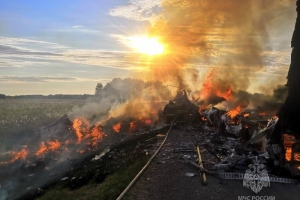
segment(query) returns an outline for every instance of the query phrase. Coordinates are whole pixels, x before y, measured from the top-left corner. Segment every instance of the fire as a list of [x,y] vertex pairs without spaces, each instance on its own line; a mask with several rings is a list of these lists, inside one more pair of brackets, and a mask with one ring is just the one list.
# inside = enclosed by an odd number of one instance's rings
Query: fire
[[27,149],[22,149],[21,151],[17,152],[12,152],[12,155],[13,157],[10,161],[0,162],[1,166],[2,165],[10,164],[20,159],[26,160],[25,159],[27,158],[28,154],[29,153]]
[[133,122],[130,122],[129,133],[130,131],[130,133],[136,129],[136,121],[131,121]]
[[121,125],[121,123],[117,123],[117,124],[113,126],[113,131],[117,133],[119,133],[121,128],[122,123]]
[[105,137],[105,133],[102,131],[103,130],[97,127],[94,127],[91,132],[91,133],[88,134],[84,136],[84,139],[89,138],[91,139],[91,143],[90,144],[95,147],[98,143],[100,139],[101,141],[103,138],[104,135]]
[[242,109],[241,106],[237,106],[237,107],[231,110],[226,113],[229,117],[230,115],[230,118],[234,118],[235,117],[240,113]]
[[214,72],[214,70],[212,70],[205,79],[205,80],[202,86],[201,93],[201,97],[204,98],[208,97],[210,95],[212,87],[211,77],[213,76]]
[[51,151],[53,151],[57,150],[60,146],[60,141],[59,143],[56,139],[55,141],[48,141],[49,147],[47,148]]
[[215,75],[215,69],[212,69],[205,79],[201,89],[200,92],[193,94],[193,99],[196,100],[200,99],[201,100],[207,100],[211,97],[221,97],[225,99],[225,100],[229,100],[230,99],[232,95],[232,91],[231,87],[227,85],[228,86],[220,85],[218,86],[216,82],[212,80],[214,75]]
[[83,134],[81,132],[81,126],[84,124],[82,120],[81,122],[81,120],[76,118],[73,122],[73,127],[77,136],[78,140],[78,142],[80,142],[83,136]]
[[287,161],[291,161],[292,155],[292,149],[290,148],[286,148],[286,150],[285,157]]
[[73,127],[76,133],[78,140],[77,140],[79,144],[83,139],[88,139],[88,138],[92,140],[91,142],[93,146],[94,146],[99,142],[97,141],[102,140],[103,136],[105,136],[105,134],[101,128],[97,126],[96,126],[92,128],[92,125],[85,119],[75,119],[73,122]]
[[102,130],[103,129],[97,128],[99,127],[94,127],[89,135],[88,133],[84,138],[100,139],[102,139],[105,134]]
[[152,123],[152,121],[150,119],[147,119],[144,121],[146,125],[147,123],[148,125]]
[[36,153],[37,156],[39,156],[48,150],[47,149],[47,148],[44,142],[42,142],[40,148]]
[[294,160],[296,161],[300,161],[300,154],[298,153],[294,153]]
[[250,114],[248,113],[246,113],[243,115],[245,118],[250,116]]
[[55,140],[56,141],[48,141],[47,144],[48,142],[48,147],[46,146],[44,142],[42,142],[40,147],[38,151],[36,153],[37,156],[41,156],[40,155],[49,151],[54,151],[60,148],[61,145],[59,141]]
[[292,159],[292,146],[295,142],[295,137],[291,135],[285,134],[283,136],[283,140],[285,151],[286,149],[285,154],[285,158],[287,161],[291,161]]
[[216,94],[217,96],[222,97],[227,100],[228,100],[232,93],[231,87],[230,89],[229,87],[226,91],[226,92],[217,91]]
[[266,116],[266,112],[261,112],[260,111],[259,116]]
[[200,113],[206,109],[207,109],[208,105],[201,105],[199,108],[198,112]]

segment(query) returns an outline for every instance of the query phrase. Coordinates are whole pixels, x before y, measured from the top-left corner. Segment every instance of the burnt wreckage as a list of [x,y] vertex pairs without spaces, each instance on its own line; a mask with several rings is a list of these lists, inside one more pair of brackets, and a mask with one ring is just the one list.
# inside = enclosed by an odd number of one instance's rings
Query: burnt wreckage
[[[220,110],[214,107],[210,109],[202,109],[194,104],[188,99],[186,91],[179,92],[177,96],[166,105],[163,111],[167,123],[171,123],[174,120],[178,122],[190,122],[196,119],[200,120],[205,123],[206,127],[211,127],[215,135],[210,139],[220,142],[225,133],[226,137],[234,137],[228,139],[237,144],[229,146],[234,148],[234,157],[227,155],[229,160],[237,156],[252,157],[241,152],[249,151],[252,154],[252,150],[257,152],[252,155],[253,159],[255,155],[260,156],[268,166],[270,170],[273,174],[282,175],[291,174],[294,176],[300,176],[300,127],[298,122],[300,114],[300,92],[299,88],[300,82],[300,21],[299,17],[300,7],[300,0],[297,0],[297,17],[294,31],[291,43],[292,50],[290,67],[287,78],[288,94],[283,104],[278,110],[276,116],[268,119],[264,117],[257,115],[253,117],[253,113],[258,112],[254,110],[240,113],[232,117],[228,112]],[[234,163],[228,163],[224,164],[222,163],[214,167],[218,170],[220,166],[227,167]],[[211,144],[211,149],[217,149],[219,145],[223,145],[229,141],[221,144]],[[215,152],[211,151],[212,154],[218,154]]]
[[[100,125],[85,126],[84,122],[76,120],[72,122],[65,116],[56,122],[46,125],[23,137],[16,135],[9,141],[23,150],[19,152],[9,151],[0,156],[0,198],[5,195],[9,199],[27,199],[23,196],[28,195],[28,199],[42,192],[42,188],[46,188],[58,181],[67,181],[71,188],[77,188],[87,183],[95,175],[97,181],[102,182],[112,168],[110,160],[115,160],[115,169],[128,160],[146,154],[142,150],[132,154],[133,142],[141,148],[152,146],[152,136],[156,136],[161,131],[167,129],[168,125],[161,123],[151,126],[152,119],[145,119],[138,121],[132,121],[135,119],[124,119],[110,118],[104,126]],[[288,95],[284,103],[279,109],[276,116],[268,120],[266,116],[261,116],[257,110],[227,112],[213,107],[209,109],[200,107],[189,100],[186,91],[182,91],[164,107],[163,113],[167,123],[196,122],[194,127],[187,127],[186,131],[202,132],[196,136],[201,139],[195,143],[192,150],[189,144],[181,143],[179,148],[173,149],[173,153],[194,152],[196,147],[200,158],[200,146],[206,150],[203,154],[213,155],[204,159],[207,170],[203,168],[202,162],[199,161],[199,165],[193,161],[191,156],[182,157],[185,162],[202,169],[206,172],[227,179],[242,179],[250,163],[260,162],[267,165],[267,171],[280,176],[291,175],[300,176],[300,127],[298,123],[298,116],[300,116],[300,91],[297,87],[300,75],[300,20],[297,16],[295,28],[292,40],[292,49],[291,63],[287,78]],[[270,182],[293,183],[293,179],[279,179],[270,175]],[[297,0],[297,12],[299,15],[300,5],[300,0]],[[90,163],[98,169],[86,167]],[[103,165],[104,161],[100,159],[107,159],[107,165]],[[136,131],[143,126],[144,131]],[[223,99],[217,99],[213,102],[218,102]],[[39,143],[43,145],[39,147],[35,145]],[[11,153],[16,157],[11,159]],[[159,111],[158,115],[160,120],[161,115]],[[29,141],[29,136],[34,139]],[[100,165],[103,172],[99,170]]]
[[164,116],[165,114],[166,122],[169,123],[175,119],[175,117],[177,121],[185,122],[183,121],[190,121],[196,117],[199,117],[198,108],[198,107],[189,100],[187,94],[185,90],[178,92],[178,93],[174,99],[170,100],[168,104],[164,107],[163,112]]
[[300,82],[299,78],[300,76],[300,21],[299,17],[300,7],[300,1],[297,0],[296,4],[297,8],[297,17],[295,27],[292,38],[291,45],[292,49],[291,58],[291,62],[288,74],[287,79],[288,94],[284,103],[280,109],[279,107],[278,114],[279,118],[275,126],[273,131],[270,136],[268,152],[272,157],[274,161],[274,166],[279,165],[287,168],[293,172],[300,170],[300,127],[298,122],[300,114],[300,92],[299,88]]

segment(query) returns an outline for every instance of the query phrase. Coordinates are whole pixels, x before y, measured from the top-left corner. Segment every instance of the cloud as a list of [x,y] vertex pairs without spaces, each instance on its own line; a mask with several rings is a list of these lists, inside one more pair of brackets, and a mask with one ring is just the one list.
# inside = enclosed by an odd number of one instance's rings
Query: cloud
[[121,17],[132,20],[139,21],[153,21],[157,16],[161,9],[161,0],[150,0],[152,1],[146,0],[129,0],[129,5],[123,6],[119,6],[114,8],[109,11],[109,15],[117,17]]
[[48,48],[60,50],[58,49],[68,49],[69,47],[64,46],[57,43],[50,42],[38,40],[25,38],[20,38],[8,37],[4,37],[0,36],[0,44],[8,46],[9,45],[20,48],[25,45],[28,46],[33,45],[37,46],[38,45],[47,45]]
[[76,29],[85,27],[81,25],[76,25],[72,27],[72,28]]
[[30,66],[36,65],[41,66],[45,66],[50,64],[50,62],[44,61],[37,61],[23,60],[7,58],[0,58],[0,69],[3,68],[20,68]]
[[95,80],[80,78],[76,77],[72,77],[46,76],[24,76],[8,75],[6,76],[0,75],[0,82],[39,82],[75,82],[94,81],[108,81],[111,79],[104,79],[98,80],[100,79]]
[[70,27],[72,28],[59,29],[55,31],[59,32],[63,32],[78,33],[93,34],[98,34],[102,32],[103,31],[92,29],[91,29],[87,27],[80,25],[76,25],[74,26]]
[[[51,43],[42,41],[25,39],[23,38],[16,38],[0,37],[0,58],[6,65],[6,67],[13,66],[21,64],[19,60],[27,61],[27,65],[29,59],[32,64],[36,63],[36,64],[48,62],[60,62],[81,64],[112,68],[126,69],[128,70],[137,69],[138,67],[137,63],[140,55],[134,53],[121,51],[96,50],[82,49],[72,49],[68,47],[60,45],[56,43]],[[5,65],[1,65],[2,67]]]
[[[73,49],[63,46],[63,48],[56,48],[62,45],[50,43],[50,47],[52,44],[55,47],[47,49],[50,51],[40,51],[40,44],[49,44],[46,42],[15,38],[8,38],[4,41],[11,41],[7,43],[2,42],[0,46],[0,60],[1,64],[0,67],[24,67],[32,65],[40,66],[49,64],[55,62],[73,63],[87,65],[118,69],[143,71],[148,63],[146,57],[140,54],[136,53],[120,51],[93,50],[83,49]],[[282,70],[282,66],[286,66],[286,63],[289,63],[290,54],[290,50],[284,50],[280,51],[264,51],[262,55],[266,68],[269,73],[273,73],[279,66]],[[231,52],[228,48],[226,49],[210,52],[211,56],[216,59],[208,61],[200,58],[196,58],[190,61],[190,65],[197,66],[213,65],[217,63],[217,58],[221,55],[234,55],[236,52]],[[129,37],[122,35],[113,34],[110,36],[117,39],[121,43],[125,44]],[[28,41],[32,45],[26,45]],[[215,41],[219,39],[211,39]]]

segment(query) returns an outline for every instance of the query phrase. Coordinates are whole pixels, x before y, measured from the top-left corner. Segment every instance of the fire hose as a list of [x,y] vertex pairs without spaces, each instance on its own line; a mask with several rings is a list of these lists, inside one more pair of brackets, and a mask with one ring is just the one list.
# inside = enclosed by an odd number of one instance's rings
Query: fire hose
[[152,161],[156,156],[162,148],[167,140],[170,132],[175,121],[178,116],[184,112],[182,111],[176,113],[174,118],[170,125],[170,126],[166,134],[166,136],[165,138],[159,147],[153,155],[146,164],[139,172],[129,184],[119,196],[116,200],[121,200],[131,188],[138,179],[141,176],[151,163]]
[[[165,138],[159,147],[153,155],[146,164],[138,173],[134,178],[127,186],[119,196],[116,200],[120,200],[124,197],[134,184],[145,171],[149,166],[153,160],[160,151],[164,145],[168,138],[170,132],[176,119],[179,115],[183,113],[183,111],[176,113],[174,118],[170,125]],[[239,179],[239,180],[244,178],[244,174],[234,173],[222,173],[218,172],[210,171],[202,167],[190,160],[185,159],[186,162],[191,164],[209,174],[218,178],[223,179]],[[276,177],[268,177],[270,178],[270,182],[285,183],[295,183],[295,180],[291,179]]]

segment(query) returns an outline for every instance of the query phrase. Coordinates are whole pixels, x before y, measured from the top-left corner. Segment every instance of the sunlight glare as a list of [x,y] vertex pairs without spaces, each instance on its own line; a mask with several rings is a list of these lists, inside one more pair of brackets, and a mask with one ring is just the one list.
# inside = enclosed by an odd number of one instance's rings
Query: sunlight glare
[[158,38],[141,37],[137,36],[133,36],[129,38],[130,40],[130,46],[139,52],[142,53],[152,56],[153,55],[162,54],[164,51],[164,46],[158,40]]

